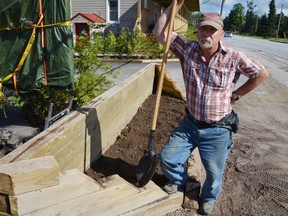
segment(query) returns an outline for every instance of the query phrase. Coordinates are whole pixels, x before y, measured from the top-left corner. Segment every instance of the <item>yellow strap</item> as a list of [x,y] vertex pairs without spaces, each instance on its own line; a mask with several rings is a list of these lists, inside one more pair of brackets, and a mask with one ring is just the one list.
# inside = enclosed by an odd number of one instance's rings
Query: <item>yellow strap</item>
[[35,28],[36,30],[35,26],[32,31],[32,33],[29,40],[24,52],[22,56],[20,61],[19,61],[18,65],[15,70],[14,73],[18,71],[23,65],[26,58],[32,46],[35,39],[35,34],[36,36],[35,31],[36,33]]
[[8,81],[13,75],[13,73],[12,73],[8,75],[2,80],[0,77],[0,85],[3,83]]
[[[55,27],[70,26],[71,24],[71,22],[69,21],[65,21],[67,22],[62,22],[58,23],[50,24],[39,26],[35,27],[38,28],[42,28],[51,27]],[[11,28],[6,27],[4,28],[0,28],[0,32],[2,30],[14,30]]]
[[3,83],[9,80],[13,75],[13,73],[8,75],[2,80],[0,77],[0,100],[4,98],[4,93],[2,91],[2,83]]
[[37,26],[37,28],[53,27],[58,26],[70,26],[71,24],[71,22],[70,21],[66,21],[66,22],[57,23],[53,24],[48,24],[40,26]]

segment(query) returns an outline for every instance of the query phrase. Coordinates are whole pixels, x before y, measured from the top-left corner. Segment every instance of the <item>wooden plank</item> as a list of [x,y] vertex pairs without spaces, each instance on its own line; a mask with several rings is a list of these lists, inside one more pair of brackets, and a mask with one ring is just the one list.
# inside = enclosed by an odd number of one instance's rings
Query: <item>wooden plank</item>
[[[146,67],[143,69],[142,74],[133,74],[130,78],[129,84],[124,82],[121,84],[122,88],[118,90],[117,94],[109,94],[109,100],[106,100],[102,103],[97,106],[97,115],[100,123],[101,139],[102,148],[104,153],[115,141],[117,137],[121,132],[124,127],[129,123],[137,112],[139,108],[152,92],[153,87],[153,83],[155,71],[155,66],[151,67]],[[107,115],[107,110],[109,110],[109,115]],[[146,73],[143,73],[145,68]]]
[[17,214],[22,215],[44,208],[72,200],[99,191],[104,188],[98,183],[94,180],[77,169],[73,169],[66,172],[61,176],[60,180],[60,184],[56,186],[19,195],[10,197],[11,209],[12,214]]
[[157,202],[151,203],[150,203],[132,211],[131,211],[121,215],[123,216],[147,216],[145,215],[153,216],[157,216],[166,215],[167,213],[175,211],[182,208],[183,198],[183,193],[181,192],[177,192],[177,193],[170,195],[167,197],[163,199],[157,200]]
[[135,210],[147,205],[151,204],[163,199],[168,198],[168,194],[166,193],[153,182],[151,180],[142,190],[140,193],[132,194],[129,196],[124,196],[116,201],[112,204],[108,205],[106,203],[102,205],[96,206],[95,205],[93,209],[89,209],[88,208],[84,215],[95,215],[95,213],[100,216],[103,215],[103,216],[108,215],[121,215],[131,211],[131,215],[135,215],[132,212]]
[[56,161],[53,156],[47,156],[45,157],[32,159],[1,165],[0,166],[0,193],[11,195],[16,195],[31,191],[45,188],[53,186],[59,184],[59,167]]
[[[89,214],[94,216],[99,214],[97,209],[100,208],[107,207],[108,209],[115,205],[121,200],[125,198],[139,193],[140,191],[138,188],[127,182],[123,180],[119,180],[119,176],[115,178],[117,183],[110,182],[112,183],[107,184],[105,190],[95,191],[91,191],[91,193],[82,196],[74,197],[74,199],[68,200],[64,202],[58,202],[48,207],[44,208],[39,208],[35,211],[29,212],[29,215],[61,215],[73,216],[74,215],[83,215],[88,216],[91,209],[93,214]],[[114,215],[109,213],[110,211],[105,213],[105,215]],[[118,216],[121,212],[117,212]],[[23,214],[26,212],[20,212]]]
[[[49,202],[50,206],[44,207],[39,200],[42,197],[35,193],[35,197],[27,196],[21,195],[17,197],[20,203],[19,197],[24,201],[21,203],[22,209],[18,211],[19,215],[25,214],[34,215],[88,215],[86,216],[93,215],[108,215],[110,216],[123,214],[127,212],[131,212],[136,209],[138,209],[144,205],[144,206],[169,197],[166,193],[151,181],[143,188],[138,188],[119,177],[120,176],[115,175],[104,179],[102,183],[105,187],[105,190],[91,191],[85,195],[72,197],[62,190],[59,195],[69,196],[71,198],[64,201],[57,200],[55,203],[55,198],[60,197],[54,194],[46,194],[45,197],[50,197],[49,201],[53,200],[53,203]],[[33,202],[33,206],[37,206],[38,208],[33,210],[31,207],[28,211],[27,206],[32,205]],[[80,185],[71,187],[75,189],[80,188]],[[30,200],[30,204],[26,200]],[[178,203],[180,198],[178,197]],[[53,188],[59,187],[57,186]]]
[[131,185],[132,188],[135,188],[135,186],[126,181],[118,175],[116,173],[115,175],[107,176],[109,177],[102,178],[100,184],[106,189],[113,187],[116,185],[123,185],[121,184],[127,185]]
[[[185,7],[188,9],[186,10],[193,11],[199,11],[200,9],[200,1],[198,0],[186,0],[184,1]],[[166,8],[172,3],[172,0],[156,0],[154,1],[158,3],[162,6]]]

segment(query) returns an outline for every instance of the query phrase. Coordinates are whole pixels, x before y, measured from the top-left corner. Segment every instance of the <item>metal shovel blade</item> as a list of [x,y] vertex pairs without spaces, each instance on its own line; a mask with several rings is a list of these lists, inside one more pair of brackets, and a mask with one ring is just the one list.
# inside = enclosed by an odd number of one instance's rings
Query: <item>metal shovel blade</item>
[[146,150],[144,155],[139,162],[138,166],[136,170],[136,177],[137,181],[136,186],[138,187],[142,187],[144,186],[150,181],[154,174],[158,165],[159,165],[160,161],[157,156],[157,155],[152,152],[147,151]]

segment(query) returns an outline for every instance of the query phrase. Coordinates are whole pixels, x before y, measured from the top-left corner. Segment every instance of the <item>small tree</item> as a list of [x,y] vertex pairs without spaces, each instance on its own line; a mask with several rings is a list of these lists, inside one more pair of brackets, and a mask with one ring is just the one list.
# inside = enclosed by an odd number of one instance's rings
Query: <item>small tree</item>
[[244,12],[244,7],[242,4],[238,3],[239,4],[235,4],[229,14],[224,20],[224,26],[226,30],[238,31],[242,30],[241,29],[245,19]]
[[254,13],[254,8],[255,10],[256,5],[254,5],[253,0],[249,1],[247,1],[247,8],[248,8],[246,13],[245,20],[244,32],[250,34],[250,35],[254,35],[256,30],[256,27],[257,17]]
[[[115,84],[108,78],[117,76],[119,73],[119,71],[114,72],[111,65],[103,63],[99,58],[98,55],[101,51],[100,49],[102,41],[99,37],[95,36],[93,41],[88,37],[80,37],[78,42],[75,47],[75,51],[79,54],[74,58],[75,69],[80,76],[76,80],[74,85],[75,97],[78,106],[84,105],[110,88]],[[102,73],[97,73],[97,69],[101,69]],[[110,39],[114,37],[111,36]]]
[[269,5],[268,23],[267,30],[269,36],[274,36],[275,38],[276,34],[276,13],[275,0],[271,0],[270,4]]
[[128,55],[126,57],[130,56],[133,52],[133,47],[136,45],[132,43],[133,41],[131,40],[132,36],[132,33],[126,28],[122,28],[120,32],[120,34],[117,40],[116,52],[118,53],[119,57],[123,57],[123,53],[124,54]]
[[104,49],[103,47],[104,54],[111,54],[115,52],[116,50],[117,43],[117,39],[113,32],[111,31],[110,30],[108,34],[104,39]]
[[267,37],[269,36],[269,32],[267,30],[268,22],[269,22],[266,14],[265,14],[263,15],[262,15],[258,22],[258,26],[259,26],[256,33],[257,35],[263,37]]

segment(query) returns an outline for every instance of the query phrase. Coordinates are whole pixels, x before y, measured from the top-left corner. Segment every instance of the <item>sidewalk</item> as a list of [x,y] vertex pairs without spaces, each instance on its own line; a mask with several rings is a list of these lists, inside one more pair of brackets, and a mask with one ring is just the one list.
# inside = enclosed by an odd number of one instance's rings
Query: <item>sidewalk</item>
[[[119,77],[113,80],[116,84],[126,79],[133,74],[150,64],[160,64],[160,66],[162,62],[161,58],[156,60],[130,61],[131,60],[123,61],[106,61],[106,63],[112,65],[114,71],[115,70],[119,70],[121,73]],[[166,66],[166,71],[170,76],[177,84],[180,89],[183,90],[185,89],[181,70],[181,66],[178,60],[172,59],[173,60],[168,60]],[[100,73],[103,71],[99,70],[98,72]]]

